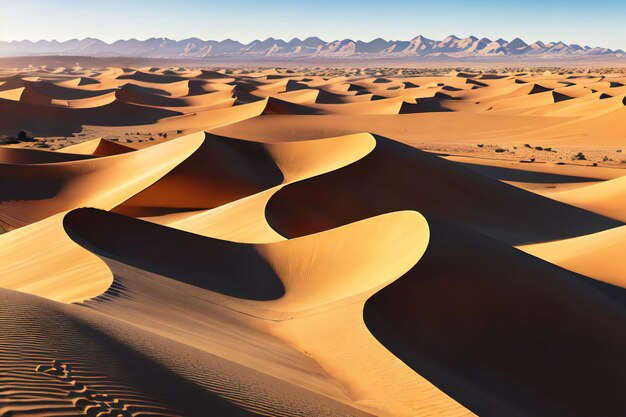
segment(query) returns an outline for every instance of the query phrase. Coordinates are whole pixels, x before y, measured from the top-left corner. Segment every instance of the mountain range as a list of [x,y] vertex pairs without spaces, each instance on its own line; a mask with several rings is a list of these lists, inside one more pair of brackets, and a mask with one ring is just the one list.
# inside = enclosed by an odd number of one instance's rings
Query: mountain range
[[152,38],[145,40],[129,39],[107,43],[96,38],[74,39],[62,42],[42,40],[35,42],[27,40],[19,41],[0,41],[0,56],[62,55],[104,57],[181,58],[208,58],[212,57],[233,58],[260,57],[290,59],[317,57],[333,57],[420,58],[521,57],[549,58],[586,56],[619,57],[625,56],[624,51],[559,42],[546,43],[539,41],[529,44],[518,38],[508,41],[501,38],[496,40],[472,36],[461,38],[451,35],[442,40],[432,40],[420,35],[410,40],[402,41],[390,41],[378,38],[369,42],[347,39],[327,42],[315,37],[310,37],[303,40],[297,38],[287,41],[280,39],[270,38],[263,40],[255,40],[247,44],[229,39],[220,41],[191,38],[178,41],[166,38]]

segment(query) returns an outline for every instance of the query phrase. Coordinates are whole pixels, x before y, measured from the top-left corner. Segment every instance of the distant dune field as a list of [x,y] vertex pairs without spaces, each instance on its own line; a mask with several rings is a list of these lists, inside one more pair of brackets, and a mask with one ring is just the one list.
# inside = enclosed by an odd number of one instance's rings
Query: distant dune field
[[351,68],[198,68],[171,66],[139,67],[120,58],[107,65],[30,65],[0,69],[0,416],[103,416],[459,416],[626,417],[626,179],[626,73],[616,68]]

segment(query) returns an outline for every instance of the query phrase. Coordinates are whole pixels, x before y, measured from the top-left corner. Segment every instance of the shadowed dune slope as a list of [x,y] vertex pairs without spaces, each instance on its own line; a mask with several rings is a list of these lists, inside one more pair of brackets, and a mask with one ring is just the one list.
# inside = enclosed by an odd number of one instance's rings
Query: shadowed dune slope
[[170,108],[192,106],[212,106],[231,100],[232,93],[227,90],[190,96],[186,96],[179,98],[173,98],[157,94],[153,94],[140,87],[136,87],[131,84],[124,86],[116,92],[116,98],[123,102],[158,107],[166,107]]
[[[156,225],[93,209],[79,209],[67,215],[64,225],[72,236],[102,257],[114,274],[115,282],[105,294],[87,301],[86,305],[105,314],[122,319],[150,331],[244,365],[249,366],[376,415],[405,416],[420,414],[467,416],[471,414],[392,355],[372,337],[362,321],[363,302],[380,288],[401,276],[417,262],[428,242],[428,227],[422,216],[414,212],[390,213],[333,230],[288,241],[253,246],[258,253],[225,251],[233,243],[202,238],[223,249],[204,252],[205,261],[195,258],[188,261],[204,265],[205,284],[221,278],[214,274],[211,265],[229,263],[232,274],[245,267],[219,258],[230,255],[242,264],[259,255],[272,267],[285,288],[284,297],[269,301],[244,300],[201,288],[185,277],[183,271],[166,276],[138,268],[136,260],[145,255],[131,253],[122,242],[111,246],[112,239],[128,240],[133,247],[140,245],[153,252],[150,242],[159,241],[167,229]],[[184,247],[200,237],[178,231],[174,242]],[[162,255],[153,265],[163,266],[177,262]],[[152,231],[134,238],[139,226]],[[170,313],[166,315],[158,314],[165,306]],[[334,411],[329,415],[345,415]]]
[[127,214],[138,215],[147,215],[158,210],[167,208],[202,209],[213,208],[261,191],[281,183],[283,179],[281,172],[263,145],[258,143],[237,140],[208,134],[198,149],[159,181],[126,201],[115,211]]
[[68,153],[89,155],[98,156],[110,156],[134,151],[133,148],[117,143],[100,138],[73,145],[68,146],[57,151],[59,153]]
[[[503,134],[512,135],[522,132],[535,131],[544,127],[554,126],[554,119],[545,117],[500,115],[496,113],[450,112],[431,112],[395,115],[382,114],[366,115],[360,114],[338,115],[271,115],[252,118],[222,127],[217,128],[211,133],[250,140],[271,141],[279,141],[310,139],[368,132],[410,143],[426,141],[440,142],[479,143],[490,140],[500,143]],[[526,141],[531,139],[520,139]]]
[[[418,260],[427,242],[426,226],[420,214],[412,212],[391,213],[301,238],[265,244],[243,244],[205,237],[106,211],[84,208],[73,210],[64,216],[63,226],[68,235],[81,246],[101,256],[190,285],[234,298],[261,301],[266,303],[245,303],[241,305],[252,306],[258,315],[269,314],[276,320],[275,313],[305,311],[368,291],[398,277]],[[394,241],[393,235],[398,243],[407,240],[410,244],[404,254],[392,260],[390,243]],[[361,245],[351,244],[359,240]],[[339,257],[334,248],[341,251]]]
[[592,281],[539,260],[484,236],[433,217],[428,217],[432,235],[426,253],[413,269],[398,280],[372,297],[366,304],[364,316],[367,326],[384,345],[411,367],[480,416],[622,416],[626,410],[620,394],[626,387],[626,292],[620,288]]
[[335,104],[298,104],[272,97],[268,101],[264,114],[297,114],[301,115],[314,114],[399,114],[403,101],[396,98],[362,102]]
[[151,124],[161,119],[178,115],[181,113],[155,108],[147,107],[124,103],[119,101],[93,108],[72,108],[37,105],[0,99],[0,133],[11,134],[24,128],[40,136],[67,136],[82,131],[82,125],[125,126]]
[[281,184],[261,192],[212,209],[150,218],[149,220],[187,231],[217,238],[253,243],[271,242],[285,239],[277,233],[267,224],[264,212],[268,200],[278,189],[292,182],[322,174],[342,167],[358,160],[374,149],[376,142],[372,135],[366,134],[355,134],[340,137],[285,143],[273,143],[263,144],[265,149],[281,172],[284,178]]
[[5,164],[42,164],[64,162],[91,159],[89,155],[74,154],[70,151],[63,153],[54,152],[32,149],[8,148],[0,147],[0,163]]
[[551,196],[555,200],[578,207],[621,221],[626,221],[626,210],[624,209],[626,202],[626,177],[621,177],[597,184],[592,185],[575,190],[559,192]]
[[626,271],[624,267],[623,255],[626,250],[626,228],[622,226],[617,228],[579,237],[531,245],[520,246],[519,249],[552,263],[577,273],[621,287],[626,288]]
[[180,82],[187,82],[186,78],[178,76],[173,75],[169,75],[153,74],[152,73],[138,70],[133,72],[132,74],[122,75],[116,78],[119,79],[125,79],[141,81],[152,83],[157,83],[170,84]]
[[259,300],[269,300],[281,297],[284,292],[282,284],[270,266],[255,250],[253,246],[212,239],[113,213],[100,212],[88,209],[70,211],[64,218],[64,227],[69,236],[79,244],[91,251],[145,270],[172,278],[194,286],[239,298]]
[[262,113],[265,108],[267,100],[261,100],[253,102],[219,109],[198,111],[178,116],[164,118],[154,125],[138,126],[133,126],[131,130],[137,130],[150,132],[156,129],[163,130],[176,130],[180,129],[187,130],[208,130],[217,128],[258,116]]
[[427,214],[435,214],[513,244],[533,243],[577,236],[619,226],[621,223],[512,187],[437,157],[388,139],[377,137],[377,146],[373,151],[358,161],[341,169],[304,181],[293,184],[276,192],[267,205],[266,214],[270,225],[283,235],[293,237],[331,228],[386,212],[411,209]]
[[[31,223],[60,212],[87,205],[110,209],[149,186],[191,155],[201,145],[204,133],[197,133],[136,152],[83,160],[44,164],[21,165],[0,163],[0,225],[5,229],[13,229]],[[148,168],[137,171],[137,166],[144,166]]]

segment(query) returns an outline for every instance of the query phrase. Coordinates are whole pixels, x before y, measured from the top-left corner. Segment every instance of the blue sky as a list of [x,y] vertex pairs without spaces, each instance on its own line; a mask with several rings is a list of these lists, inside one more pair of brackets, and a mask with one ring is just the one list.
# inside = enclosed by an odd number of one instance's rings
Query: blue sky
[[166,37],[180,39],[194,36],[204,39],[234,39],[246,42],[258,38],[263,39],[271,36],[283,38],[318,36],[327,41],[346,38],[369,40],[377,37],[407,40],[419,34],[439,40],[451,33],[461,37],[471,35],[510,39],[518,36],[528,42],[561,40],[565,42],[626,49],[626,0],[583,1],[579,0],[471,0],[440,0],[436,1],[406,0],[334,0],[216,0],[0,0],[0,40],[43,39],[67,40],[73,38],[96,37],[106,41],[132,38]]

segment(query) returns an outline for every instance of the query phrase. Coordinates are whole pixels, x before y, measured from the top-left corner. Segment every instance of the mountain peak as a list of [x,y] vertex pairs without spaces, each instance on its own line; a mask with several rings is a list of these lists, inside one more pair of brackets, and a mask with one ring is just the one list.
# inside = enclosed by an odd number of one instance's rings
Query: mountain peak
[[238,58],[260,56],[280,57],[287,58],[298,57],[369,56],[397,58],[415,57],[419,58],[438,57],[461,59],[482,59],[492,56],[522,57],[527,54],[532,54],[533,59],[542,58],[548,59],[553,56],[561,58],[568,55],[581,56],[623,57],[624,53],[621,49],[613,50],[608,48],[583,46],[576,44],[568,45],[561,41],[546,43],[539,40],[530,45],[518,37],[509,42],[502,38],[492,41],[488,39],[470,35],[462,39],[453,34],[442,40],[432,40],[420,34],[411,39],[392,41],[378,37],[370,41],[343,39],[327,42],[317,37],[308,37],[303,40],[297,36],[288,41],[271,37],[246,44],[230,39],[220,41],[208,40],[192,37],[178,41],[163,37],[153,37],[143,40],[138,40],[134,38],[107,43],[95,38],[73,39],[64,42],[41,40],[34,42],[28,40],[4,42],[0,41],[0,56],[59,55],[94,56],[118,56],[156,58],[207,58],[213,56]]

